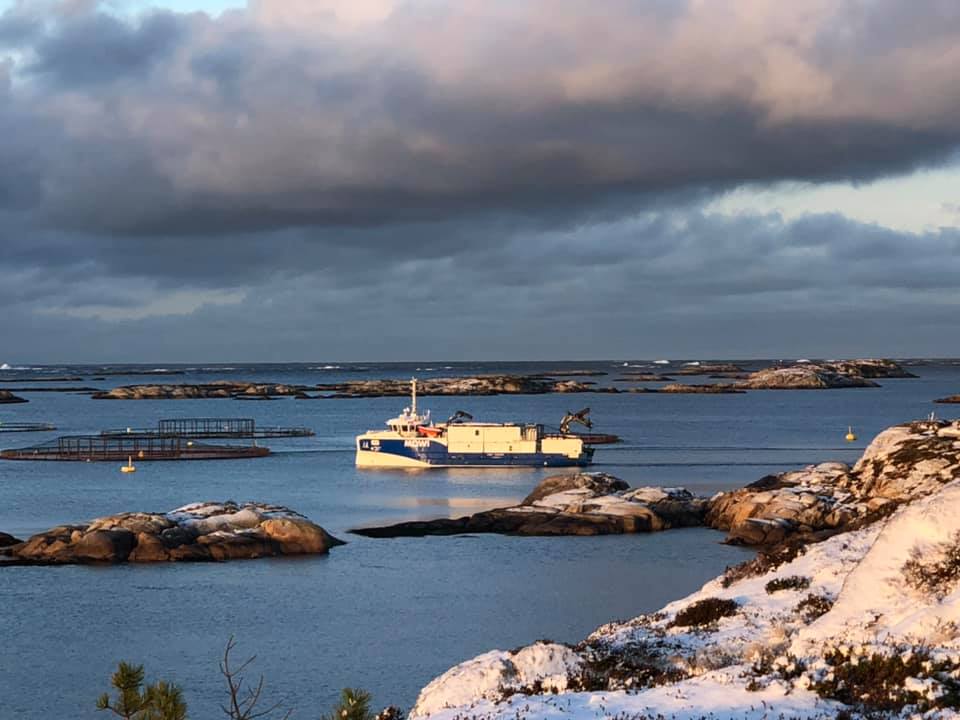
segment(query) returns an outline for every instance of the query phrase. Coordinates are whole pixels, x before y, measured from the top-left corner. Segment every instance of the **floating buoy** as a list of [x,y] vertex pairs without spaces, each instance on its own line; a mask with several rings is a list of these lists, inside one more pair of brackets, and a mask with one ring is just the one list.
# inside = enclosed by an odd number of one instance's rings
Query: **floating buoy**
[[847,442],[853,442],[857,440],[857,436],[853,431],[851,426],[848,426],[848,432],[845,437]]
[[133,465],[132,460],[132,456],[128,456],[128,461],[127,465],[121,467],[121,472],[126,473],[131,473],[136,472],[137,468]]

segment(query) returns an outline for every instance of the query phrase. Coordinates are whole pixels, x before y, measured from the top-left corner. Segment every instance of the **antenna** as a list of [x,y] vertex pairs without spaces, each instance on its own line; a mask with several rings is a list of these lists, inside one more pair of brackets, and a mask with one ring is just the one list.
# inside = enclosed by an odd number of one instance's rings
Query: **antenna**
[[415,415],[417,414],[417,394],[416,396],[417,388],[417,382],[416,378],[412,378],[411,381],[412,408],[412,414]]

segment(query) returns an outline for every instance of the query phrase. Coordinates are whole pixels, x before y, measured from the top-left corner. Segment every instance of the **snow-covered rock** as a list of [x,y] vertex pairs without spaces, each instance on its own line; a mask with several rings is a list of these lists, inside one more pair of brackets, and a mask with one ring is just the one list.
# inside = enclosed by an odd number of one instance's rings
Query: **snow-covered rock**
[[99,518],[86,524],[59,526],[34,536],[24,542],[0,548],[0,553],[12,559],[6,562],[25,564],[42,564],[146,562],[224,560],[294,554],[324,553],[341,542],[300,514],[282,506],[257,503],[228,503],[197,503],[181,507],[166,513],[124,513]]
[[[826,464],[766,479],[750,491],[761,512],[784,507],[799,516],[829,499],[828,505],[861,513],[882,506],[896,510],[856,529],[812,536],[809,545],[784,545],[785,550],[707,583],[699,591],[652,614],[600,627],[564,658],[566,681],[553,674],[549,685],[533,691],[519,683],[502,681],[503,653],[489,653],[450,670],[424,689],[412,716],[432,720],[546,718],[573,720],[601,718],[832,718],[841,713],[893,718],[960,719],[960,478],[955,471],[954,424],[940,422],[900,426],[880,435],[855,468]],[[652,501],[658,494],[644,488],[638,495]],[[888,472],[878,464],[890,462]]]
[[840,529],[857,520],[888,511],[897,504],[921,498],[940,489],[945,483],[960,478],[960,422],[923,421],[896,426],[883,431],[872,441],[854,467],[834,462],[809,466],[805,469],[767,477],[736,491],[718,494],[710,500],[705,522],[712,527],[729,531],[728,542],[752,545],[775,543],[796,532]]
[[881,497],[899,501],[907,501],[937,490],[944,484],[960,477],[960,421],[923,421],[892,427],[879,434],[865,451],[853,470],[854,482],[851,488],[859,497]]
[[562,692],[566,690],[570,678],[576,676],[582,664],[581,658],[569,647],[554,643],[540,642],[513,652],[491,651],[453,668],[435,679],[422,690],[410,717],[429,715],[443,709],[464,705],[479,699],[496,700],[516,693],[529,692]]
[[660,489],[647,487],[630,490],[626,482],[605,473],[579,473],[571,475],[558,475],[545,478],[519,505],[480,512],[466,517],[407,522],[385,527],[355,529],[350,532],[373,537],[448,535],[467,533],[497,533],[523,535],[585,535],[651,532],[670,528],[702,525],[706,502],[681,488]]

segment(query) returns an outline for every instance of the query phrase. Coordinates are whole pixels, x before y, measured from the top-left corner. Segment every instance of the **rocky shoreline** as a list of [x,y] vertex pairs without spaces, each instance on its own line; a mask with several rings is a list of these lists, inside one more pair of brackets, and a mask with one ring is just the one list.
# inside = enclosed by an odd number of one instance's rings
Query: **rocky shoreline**
[[430,521],[416,521],[378,528],[357,528],[349,532],[363,536],[379,538],[488,533],[531,536],[558,535],[598,535],[649,532],[676,527],[701,526],[706,512],[706,502],[682,489],[638,488],[631,490],[626,482],[605,473],[579,473],[574,475],[559,475],[546,478],[517,506],[486,511],[455,519],[444,518]]
[[[478,376],[426,378],[419,381],[418,393],[423,396],[484,396],[510,394],[587,393],[647,393],[735,394],[758,389],[829,389],[879,386],[871,378],[892,378],[915,377],[893,361],[865,359],[814,364],[810,363],[770,368],[747,374],[738,366],[726,364],[708,364],[679,368],[671,375],[688,376],[709,375],[736,383],[692,384],[674,383],[658,388],[619,388],[589,380],[563,379],[569,376],[598,376],[606,373],[586,370],[558,372],[553,375],[482,375]],[[311,385],[301,385],[225,380],[199,384],[143,384],[122,386],[106,391],[95,391],[91,397],[100,400],[218,399],[264,399],[276,397],[293,397],[299,399],[338,399],[388,397],[405,397],[409,395],[409,381],[397,379],[366,379]],[[617,378],[614,382],[639,382],[670,381],[669,377],[657,374],[644,373]]]
[[164,513],[131,512],[99,518],[85,524],[57,526],[23,541],[0,532],[0,565],[38,565],[144,563],[182,561],[195,562],[261,558],[281,555],[322,554],[343,543],[303,516],[283,506],[255,503],[195,503]]
[[[729,527],[731,542],[767,542],[756,558],[728,570],[698,591],[654,613],[602,626],[576,646],[546,641],[508,651],[493,650],[451,668],[423,688],[409,717],[436,720],[504,720],[622,718],[721,718],[826,720],[830,718],[957,718],[960,707],[960,513],[960,422],[923,421],[892,427],[877,436],[854,467],[829,462],[768,477],[742,489],[710,498],[705,515],[707,524]],[[540,497],[524,500],[526,508],[558,496],[545,486]],[[623,501],[623,487],[606,476],[601,491],[610,488]],[[742,529],[751,524],[778,525],[776,533]],[[609,495],[585,501],[604,504]]]
[[91,395],[92,399],[105,400],[147,400],[170,399],[223,399],[245,397],[295,396],[305,390],[306,386],[289,385],[280,383],[260,383],[228,381],[216,381],[211,383],[195,384],[134,385],[117,387],[107,391],[98,391]]
[[921,421],[889,428],[874,439],[853,467],[833,461],[765,477],[739,490],[717,494],[710,498],[698,497],[681,488],[630,488],[625,481],[604,473],[584,473],[546,477],[518,506],[490,510],[461,518],[411,522],[376,528],[357,528],[350,532],[370,537],[413,537],[475,533],[496,533],[516,535],[588,535],[650,532],[679,527],[703,526],[727,532],[726,543],[755,546],[771,546],[793,537],[845,531],[864,520],[885,515],[906,501],[930,494],[960,475],[960,421]]

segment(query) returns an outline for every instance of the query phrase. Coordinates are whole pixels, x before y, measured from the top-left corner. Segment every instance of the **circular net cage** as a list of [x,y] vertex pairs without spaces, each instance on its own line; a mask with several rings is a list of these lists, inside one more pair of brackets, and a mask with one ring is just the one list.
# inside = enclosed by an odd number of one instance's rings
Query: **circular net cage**
[[170,460],[231,459],[266,456],[271,452],[267,448],[243,445],[223,445],[203,443],[179,436],[142,436],[138,435],[124,436],[85,435],[81,436],[65,436],[49,442],[29,447],[0,451],[0,459],[17,460],[83,461]]

